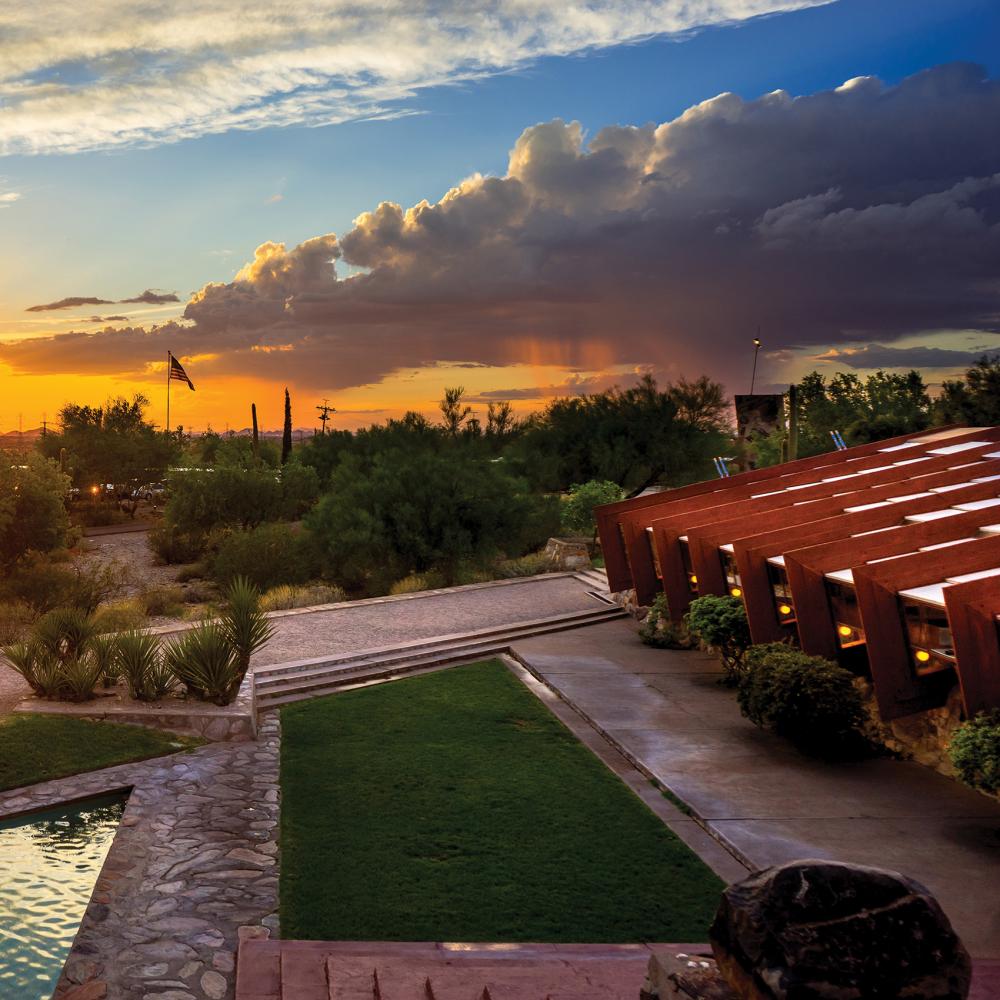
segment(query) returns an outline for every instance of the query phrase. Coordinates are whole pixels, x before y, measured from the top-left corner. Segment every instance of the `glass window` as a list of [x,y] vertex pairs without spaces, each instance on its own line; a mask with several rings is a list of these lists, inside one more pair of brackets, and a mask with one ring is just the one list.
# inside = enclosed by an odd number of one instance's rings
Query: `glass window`
[[683,564],[690,591],[695,596],[699,595],[697,576],[694,571],[688,542],[681,538],[678,542],[680,549]]
[[840,649],[845,649],[865,645],[866,639],[858,606],[855,587],[850,584],[826,580],[825,587]]
[[939,607],[910,599],[905,599],[901,601],[904,625],[906,629],[912,658],[913,667],[918,677],[953,667],[955,661],[952,636],[946,610]]
[[784,567],[768,563],[767,572],[777,614],[782,625],[791,625],[796,623],[796,615],[787,573]]
[[724,573],[726,578],[728,591],[731,596],[738,597],[742,597],[742,582],[736,564],[735,557],[732,553],[720,551],[720,556]]

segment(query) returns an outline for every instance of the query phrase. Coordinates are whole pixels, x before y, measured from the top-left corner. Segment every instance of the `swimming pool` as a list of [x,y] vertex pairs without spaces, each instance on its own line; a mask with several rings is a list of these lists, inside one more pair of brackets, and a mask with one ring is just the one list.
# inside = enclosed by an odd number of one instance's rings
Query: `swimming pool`
[[0,996],[5,1000],[50,1000],[122,815],[127,797],[108,796],[32,814],[0,824]]

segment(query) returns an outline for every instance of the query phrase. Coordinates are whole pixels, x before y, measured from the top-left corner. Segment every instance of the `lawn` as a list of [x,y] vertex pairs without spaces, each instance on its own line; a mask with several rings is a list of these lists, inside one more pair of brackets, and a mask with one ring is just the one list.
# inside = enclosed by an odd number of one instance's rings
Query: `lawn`
[[204,741],[136,726],[94,721],[53,715],[13,714],[0,719],[0,791],[131,761],[144,759],[171,753],[181,748],[199,745]]
[[498,661],[489,661],[286,707],[282,713],[282,823],[281,936],[306,939],[597,942],[704,940],[723,884]]

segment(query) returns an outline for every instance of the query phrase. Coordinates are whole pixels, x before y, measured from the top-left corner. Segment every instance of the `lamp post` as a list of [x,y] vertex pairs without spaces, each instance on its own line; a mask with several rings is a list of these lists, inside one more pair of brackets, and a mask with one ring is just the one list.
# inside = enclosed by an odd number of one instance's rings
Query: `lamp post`
[[750,390],[750,394],[752,395],[754,391],[755,378],[756,372],[758,354],[761,346],[761,341],[758,336],[753,339],[754,349],[755,347],[753,366]]

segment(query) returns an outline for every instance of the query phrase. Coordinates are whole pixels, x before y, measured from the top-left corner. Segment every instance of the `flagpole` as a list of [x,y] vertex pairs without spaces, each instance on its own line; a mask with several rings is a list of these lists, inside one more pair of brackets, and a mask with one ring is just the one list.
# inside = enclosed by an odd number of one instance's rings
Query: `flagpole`
[[168,351],[166,398],[166,429],[169,435],[170,429],[170,389],[172,356],[169,350]]

